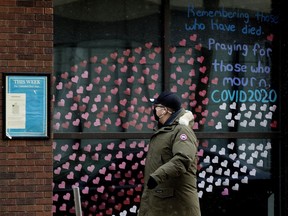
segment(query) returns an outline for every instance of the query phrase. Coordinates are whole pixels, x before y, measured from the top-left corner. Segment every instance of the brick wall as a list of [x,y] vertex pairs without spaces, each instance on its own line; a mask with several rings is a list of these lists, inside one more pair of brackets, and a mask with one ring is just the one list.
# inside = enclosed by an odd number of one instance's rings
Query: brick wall
[[[2,124],[3,126],[2,113],[3,101],[2,88],[0,88],[0,126],[1,130],[0,135],[0,215],[18,216],[40,216],[51,215],[52,197],[52,188],[53,172],[51,140],[3,140],[2,135]],[[0,0],[0,83],[2,86],[2,72],[33,72],[38,73],[45,72],[52,73],[53,63],[53,13],[52,0]]]

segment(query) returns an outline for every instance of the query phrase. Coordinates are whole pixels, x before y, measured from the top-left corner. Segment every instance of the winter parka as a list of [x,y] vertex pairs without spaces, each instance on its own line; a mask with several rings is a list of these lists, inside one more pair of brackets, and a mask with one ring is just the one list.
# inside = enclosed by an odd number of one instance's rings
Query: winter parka
[[[138,216],[201,216],[197,188],[197,139],[192,129],[194,122],[194,118],[192,112],[181,109],[170,120],[168,126],[167,124],[157,129],[151,138],[145,164],[144,187],[139,210]],[[147,182],[150,176],[154,178],[158,184],[155,189],[147,189]]]

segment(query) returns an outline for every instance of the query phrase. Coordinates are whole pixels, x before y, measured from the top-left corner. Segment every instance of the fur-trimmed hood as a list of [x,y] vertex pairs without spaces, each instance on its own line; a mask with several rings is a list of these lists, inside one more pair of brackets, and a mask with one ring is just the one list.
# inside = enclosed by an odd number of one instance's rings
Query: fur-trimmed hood
[[179,119],[179,124],[193,127],[194,123],[194,116],[192,112],[188,110],[185,110],[185,112]]
[[158,122],[158,124],[154,129],[154,130],[158,130],[160,128],[164,126],[172,125],[173,124],[177,124],[184,125],[188,126],[192,128],[194,124],[194,116],[192,112],[188,110],[182,108],[176,112],[173,113],[170,118],[166,121],[164,125],[163,125]]

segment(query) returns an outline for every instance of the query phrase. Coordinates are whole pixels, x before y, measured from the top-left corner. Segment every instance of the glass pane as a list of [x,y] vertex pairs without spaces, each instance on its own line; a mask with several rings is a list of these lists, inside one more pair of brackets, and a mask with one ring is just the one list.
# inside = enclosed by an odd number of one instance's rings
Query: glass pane
[[[125,214],[134,216],[139,207],[143,184],[145,159],[148,148],[148,140],[116,140],[55,140],[53,144],[54,156],[53,211],[54,215],[73,215],[74,211],[73,192],[72,188],[76,186],[80,188],[81,200],[83,204],[82,209],[85,215],[95,214],[111,215],[104,212],[111,212],[115,215]],[[272,149],[273,143],[268,139],[200,139],[198,155],[199,159],[198,168],[198,192],[203,216],[208,215],[266,215],[273,205],[270,200],[273,196],[272,177]]]
[[150,131],[155,124],[151,119],[151,111],[149,98],[154,97],[161,89],[162,78],[161,73],[162,68],[161,55],[161,20],[160,5],[158,1],[142,1],[122,0],[108,1],[92,0],[84,1],[80,0],[66,1],[55,0],[54,15],[55,44],[54,55],[55,66],[54,81],[54,109],[53,128],[55,132],[113,132]]
[[272,171],[272,144],[270,139],[229,139],[204,139],[199,141],[199,150],[198,154],[199,158],[198,189],[198,195],[200,199],[202,216],[215,215],[233,215],[238,216],[245,215],[249,216],[258,215],[265,215],[274,210]]
[[147,149],[147,140],[56,140],[53,144],[54,154],[54,171],[53,194],[53,215],[75,215],[73,195],[73,187],[79,187],[80,191],[83,215],[117,215],[124,214],[137,216],[136,212],[139,207],[142,190],[144,166]]
[[243,1],[239,2],[231,1],[183,1],[171,0],[171,35],[170,62],[172,66],[170,73],[170,86],[173,91],[179,92],[185,102],[185,106],[193,111],[196,118],[195,131],[217,131],[266,132],[279,130],[279,86],[278,71],[279,60],[273,57],[279,55],[279,43],[275,40],[278,36],[279,15],[275,12],[278,8],[273,8],[274,4],[270,1]]

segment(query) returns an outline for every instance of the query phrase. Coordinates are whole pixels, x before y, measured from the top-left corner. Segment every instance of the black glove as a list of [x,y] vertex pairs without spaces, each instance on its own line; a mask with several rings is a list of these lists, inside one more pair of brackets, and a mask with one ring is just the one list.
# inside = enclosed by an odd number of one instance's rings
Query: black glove
[[147,185],[148,189],[154,189],[158,184],[154,178],[150,176],[148,180]]

